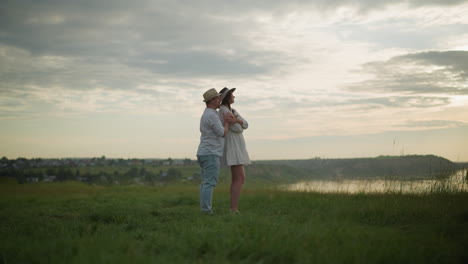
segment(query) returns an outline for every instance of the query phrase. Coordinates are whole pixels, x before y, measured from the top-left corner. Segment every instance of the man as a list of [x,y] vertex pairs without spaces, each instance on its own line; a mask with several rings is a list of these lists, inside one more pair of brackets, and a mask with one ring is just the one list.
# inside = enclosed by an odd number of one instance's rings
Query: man
[[225,123],[224,128],[216,110],[220,104],[220,94],[213,88],[206,91],[203,95],[206,107],[200,121],[200,130],[201,134],[199,148],[198,146],[197,156],[201,169],[201,174],[202,180],[200,188],[200,205],[202,212],[209,214],[213,214],[212,201],[213,190],[217,183],[220,167],[220,160],[223,154],[224,144],[224,137],[228,131],[229,123],[233,122],[233,116],[225,116]]

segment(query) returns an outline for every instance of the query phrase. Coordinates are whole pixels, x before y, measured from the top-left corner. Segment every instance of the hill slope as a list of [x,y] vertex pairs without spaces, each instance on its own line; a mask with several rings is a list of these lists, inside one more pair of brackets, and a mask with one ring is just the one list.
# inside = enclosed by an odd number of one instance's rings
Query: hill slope
[[[462,167],[444,158],[431,155],[414,155],[412,156],[381,156],[374,158],[331,159],[288,160],[279,160],[259,161],[255,162],[251,169],[253,176],[273,179],[277,178],[275,175],[283,171],[289,172],[298,178],[305,179],[363,179],[390,179],[409,180],[424,179],[445,178]],[[256,170],[261,170],[258,168],[263,168],[263,174],[256,175]],[[295,177],[286,177],[290,179]],[[266,169],[269,168],[270,172]]]

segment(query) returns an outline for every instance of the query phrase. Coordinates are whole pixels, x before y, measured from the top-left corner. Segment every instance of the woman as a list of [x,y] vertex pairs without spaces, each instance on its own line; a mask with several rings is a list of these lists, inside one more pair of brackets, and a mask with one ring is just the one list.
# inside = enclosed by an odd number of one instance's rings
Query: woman
[[225,87],[220,92],[222,101],[219,110],[219,116],[224,126],[225,120],[224,116],[229,115],[234,115],[233,122],[229,125],[229,129],[225,137],[225,144],[223,157],[220,163],[224,166],[230,166],[231,172],[231,179],[232,179],[230,188],[231,198],[231,203],[230,208],[232,213],[239,213],[238,204],[242,186],[245,180],[244,165],[250,164],[250,160],[243,135],[243,130],[248,128],[248,122],[234,109],[230,106],[235,102],[233,92],[237,89],[235,88],[229,89]]

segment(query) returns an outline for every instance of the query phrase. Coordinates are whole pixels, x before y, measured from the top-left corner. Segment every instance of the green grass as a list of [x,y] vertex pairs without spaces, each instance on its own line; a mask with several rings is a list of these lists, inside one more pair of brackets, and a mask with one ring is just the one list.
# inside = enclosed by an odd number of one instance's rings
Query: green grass
[[229,202],[228,185],[217,186],[214,196],[215,216],[200,215],[198,204],[198,185],[171,185],[155,187],[141,186],[92,186],[74,182],[18,185],[14,180],[0,179],[0,263],[351,263],[466,263],[468,259],[468,193],[449,194],[441,193],[421,196],[415,195],[382,194],[378,195],[358,194],[354,195],[338,194],[295,193],[266,188],[246,188],[241,197],[241,215],[232,215],[228,212]]

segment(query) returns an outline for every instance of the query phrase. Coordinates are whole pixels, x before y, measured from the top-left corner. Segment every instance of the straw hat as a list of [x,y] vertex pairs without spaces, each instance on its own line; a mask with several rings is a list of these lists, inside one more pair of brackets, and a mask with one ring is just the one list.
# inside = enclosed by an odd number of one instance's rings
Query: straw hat
[[220,96],[220,95],[216,90],[215,88],[212,88],[208,90],[203,94],[204,100],[203,102],[207,102],[215,97]]

